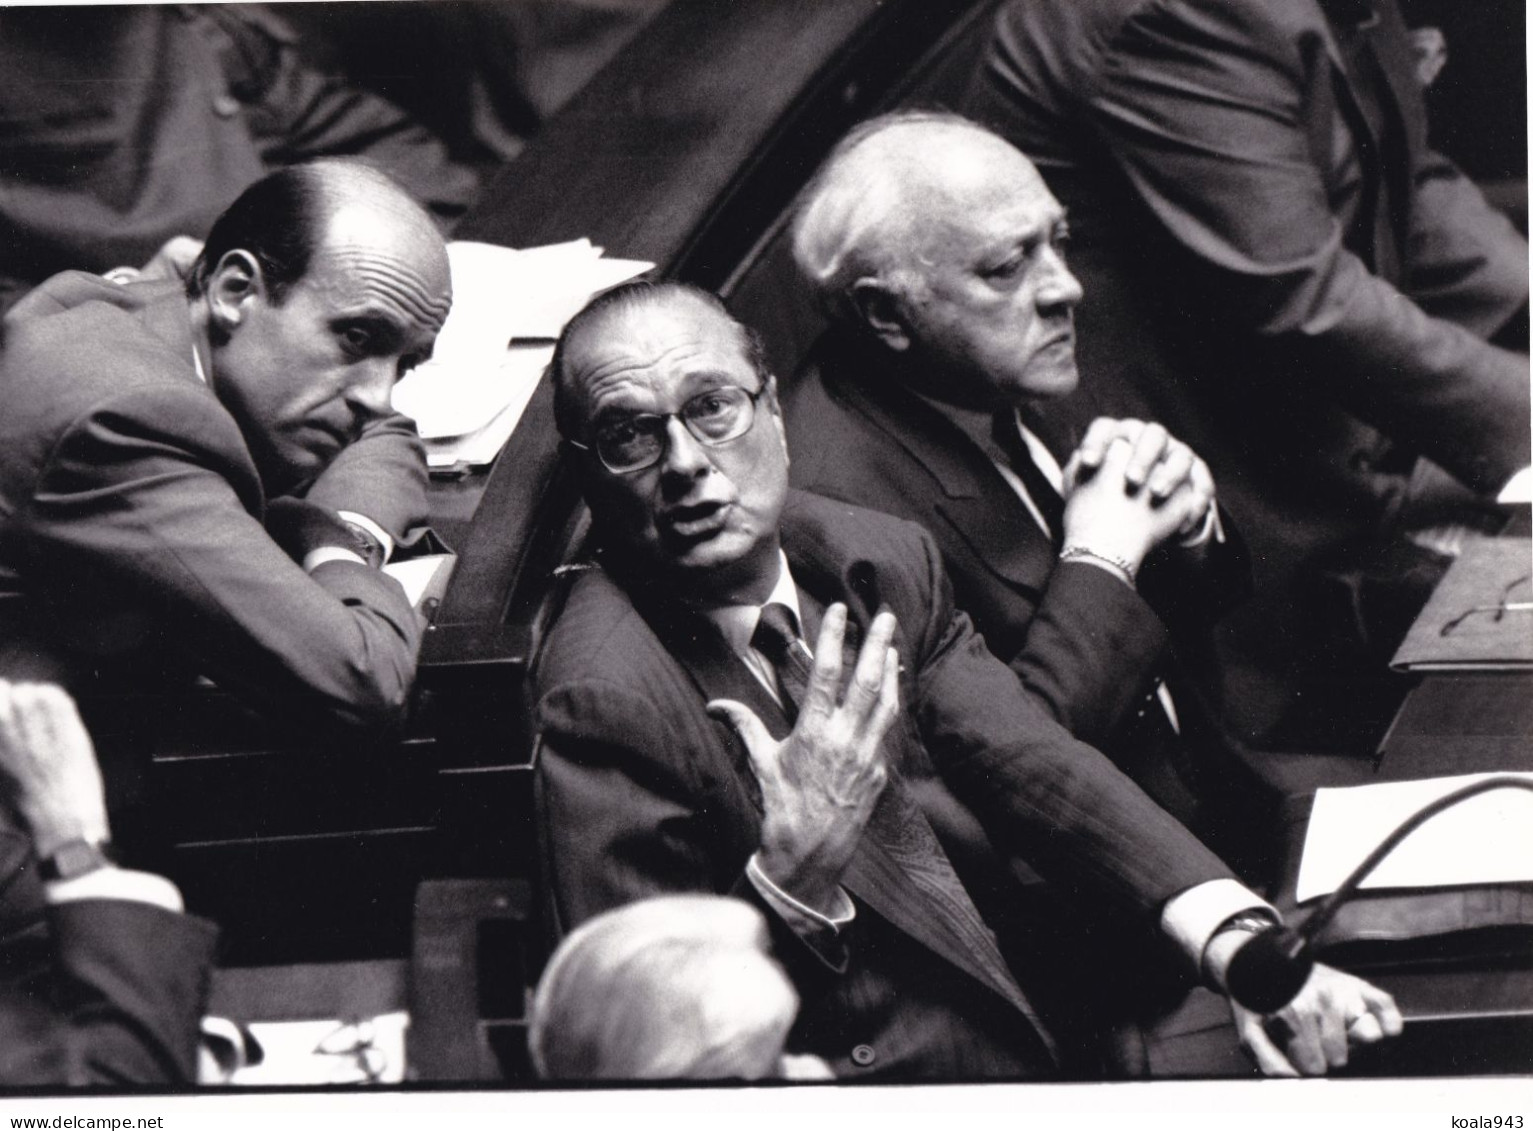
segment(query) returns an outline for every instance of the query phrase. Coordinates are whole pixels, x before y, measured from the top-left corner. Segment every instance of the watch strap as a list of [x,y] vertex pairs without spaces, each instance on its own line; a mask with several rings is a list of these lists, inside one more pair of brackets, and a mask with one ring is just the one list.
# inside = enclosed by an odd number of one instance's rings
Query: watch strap
[[44,882],[53,882],[70,880],[113,865],[115,861],[115,852],[108,841],[95,842],[80,838],[74,838],[63,843],[54,852],[39,860],[39,873]]

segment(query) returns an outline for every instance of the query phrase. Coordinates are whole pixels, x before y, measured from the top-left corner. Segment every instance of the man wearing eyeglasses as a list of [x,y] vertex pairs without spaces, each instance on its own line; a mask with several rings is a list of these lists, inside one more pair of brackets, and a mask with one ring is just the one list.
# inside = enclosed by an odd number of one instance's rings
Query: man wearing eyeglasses
[[[998,852],[1033,863],[1069,891],[1122,912],[1127,953],[1156,961],[1131,946],[1155,930],[1216,986],[1237,949],[1276,921],[1273,910],[1236,882],[1227,868],[1095,751],[1075,741],[1043,712],[955,609],[935,545],[916,525],[787,489],[788,455],[774,386],[753,336],[712,297],[682,285],[635,285],[604,294],[568,324],[551,365],[558,428],[574,450],[592,519],[592,565],[575,578],[534,664],[534,691],[554,924],[562,932],[607,909],[668,890],[741,895],[768,915],[775,950],[803,1003],[786,1049],[821,1056],[841,1079],[1027,1079],[1098,1071],[1075,1047],[1062,1047],[995,935],[920,804],[938,778],[980,823]],[[1241,1037],[1267,1072],[1318,1073],[1346,1061],[1348,1045],[1398,1031],[1399,1016],[1387,994],[1325,968],[1280,1016],[1276,1044],[1257,1017],[1238,1013]]]

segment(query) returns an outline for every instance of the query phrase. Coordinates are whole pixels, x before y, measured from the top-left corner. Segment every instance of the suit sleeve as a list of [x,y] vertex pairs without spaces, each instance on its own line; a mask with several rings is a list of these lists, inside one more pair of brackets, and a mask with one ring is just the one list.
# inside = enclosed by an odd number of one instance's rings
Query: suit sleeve
[[402,589],[391,578],[360,564],[334,560],[307,574],[278,547],[230,484],[242,479],[223,453],[243,450],[234,425],[201,390],[159,387],[125,394],[74,423],[54,448],[25,515],[28,551],[42,569],[83,582],[116,604],[147,609],[219,685],[281,718],[365,726],[390,725],[403,710],[414,674],[420,630]]
[[918,532],[925,556],[915,592],[924,616],[901,618],[917,629],[908,695],[913,703],[917,726],[935,767],[958,799],[977,816],[991,840],[1003,853],[1032,861],[1053,880],[1084,886],[1134,912],[1156,916],[1168,898],[1207,880],[1232,877],[1227,867],[1097,751],[1071,737],[1018,687],[1014,674],[989,652],[964,613],[957,612],[934,545],[924,531]]
[[555,933],[560,935],[600,912],[651,896],[680,892],[728,894],[749,902],[766,916],[779,954],[795,978],[846,968],[846,954],[835,946],[818,946],[796,935],[746,875],[745,864],[756,845],[743,845],[737,860],[723,849],[703,804],[702,786],[685,763],[688,745],[646,699],[608,683],[593,681],[556,686],[541,698],[538,708],[540,802]]
[[204,920],[129,901],[87,900],[50,907],[49,922],[53,967],[45,994],[5,1001],[0,1008],[0,1082],[12,1085],[94,1085],[195,1084],[199,1025],[206,1003],[217,930]]
[[1102,743],[1143,697],[1165,652],[1169,640],[1166,627],[1134,589],[1104,570],[1086,563],[1064,562],[1054,567],[1029,622],[1021,648],[1009,658],[1009,665],[1029,695],[1063,728],[1086,743]]
[[1139,200],[1164,232],[1217,282],[1208,291],[1223,296],[1225,314],[1292,355],[1295,374],[1310,369],[1327,374],[1327,386],[1314,391],[1419,451],[1477,490],[1494,493],[1529,457],[1529,371],[1527,357],[1493,347],[1460,326],[1430,314],[1347,250],[1309,145],[1303,75],[1306,67],[1331,66],[1319,35],[1292,37],[1260,3],[1199,4],[1160,0],[1143,6],[1104,47],[1085,94],[1091,122]]
[[413,422],[403,415],[395,414],[370,426],[356,442],[346,448],[305,492],[305,497],[331,511],[353,511],[364,515],[386,529],[397,544],[408,543],[428,522],[426,453]]

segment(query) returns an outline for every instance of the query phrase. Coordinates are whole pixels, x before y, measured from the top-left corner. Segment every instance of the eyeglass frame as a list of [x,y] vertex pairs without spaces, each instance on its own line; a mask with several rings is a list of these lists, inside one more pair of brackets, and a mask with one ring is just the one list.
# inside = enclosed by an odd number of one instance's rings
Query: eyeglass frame
[[1446,638],[1476,614],[1492,613],[1492,623],[1499,624],[1508,612],[1533,612],[1533,602],[1520,601],[1516,602],[1511,600],[1512,592],[1520,586],[1533,583],[1533,573],[1525,574],[1506,584],[1503,588],[1500,600],[1497,605],[1483,605],[1471,607],[1444,623],[1439,630],[1439,636]]
[[[595,444],[586,444],[568,437],[563,438],[565,443],[579,450],[593,454],[606,470],[612,475],[630,475],[653,468],[665,459],[670,445],[668,423],[671,419],[679,420],[689,436],[704,447],[717,448],[742,438],[754,428],[758,403],[773,385],[768,375],[757,390],[748,390],[738,385],[728,384],[702,390],[685,400],[675,411],[664,413],[633,413],[630,419],[635,420],[648,418],[660,420],[666,425],[659,431],[663,440],[653,460],[637,466],[620,469],[611,467]],[[704,396],[717,393],[723,389],[736,389],[746,394],[750,410],[750,420],[743,429],[731,436],[717,440],[699,436],[689,424],[683,412],[687,405]]]

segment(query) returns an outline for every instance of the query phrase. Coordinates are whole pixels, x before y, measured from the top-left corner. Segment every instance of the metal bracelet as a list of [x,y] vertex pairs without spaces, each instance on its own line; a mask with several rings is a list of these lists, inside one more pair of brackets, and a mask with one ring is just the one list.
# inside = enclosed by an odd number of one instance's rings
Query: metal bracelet
[[1065,546],[1058,555],[1060,562],[1083,558],[1089,558],[1110,565],[1119,570],[1125,575],[1131,584],[1136,580],[1137,567],[1124,558],[1101,553],[1084,546],[1072,544]]

